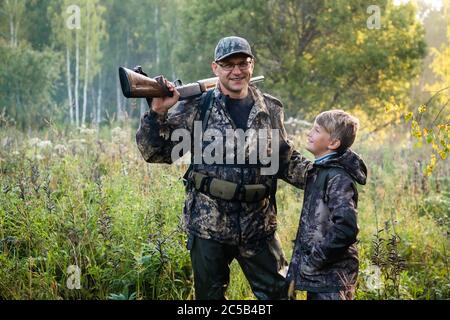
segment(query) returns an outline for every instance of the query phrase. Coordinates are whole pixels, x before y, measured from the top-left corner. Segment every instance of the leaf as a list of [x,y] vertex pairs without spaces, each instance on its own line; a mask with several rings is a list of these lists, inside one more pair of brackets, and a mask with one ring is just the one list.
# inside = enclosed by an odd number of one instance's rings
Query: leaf
[[434,142],[435,138],[435,137],[433,132],[429,132],[427,128],[422,129],[424,130],[424,135],[426,139],[427,144],[428,143],[430,143]]

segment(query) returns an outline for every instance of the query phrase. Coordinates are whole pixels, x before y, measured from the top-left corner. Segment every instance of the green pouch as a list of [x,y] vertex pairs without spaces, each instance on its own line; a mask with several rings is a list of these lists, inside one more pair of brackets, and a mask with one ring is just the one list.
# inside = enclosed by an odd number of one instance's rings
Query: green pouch
[[226,200],[231,200],[233,199],[236,192],[237,186],[237,184],[235,183],[230,182],[213,178],[211,181],[209,188],[209,193],[213,196]]
[[267,196],[268,192],[268,187],[262,184],[254,184],[252,185],[244,185],[244,191],[245,189],[244,195],[244,199],[242,199],[246,202],[255,202],[259,201],[263,199]]

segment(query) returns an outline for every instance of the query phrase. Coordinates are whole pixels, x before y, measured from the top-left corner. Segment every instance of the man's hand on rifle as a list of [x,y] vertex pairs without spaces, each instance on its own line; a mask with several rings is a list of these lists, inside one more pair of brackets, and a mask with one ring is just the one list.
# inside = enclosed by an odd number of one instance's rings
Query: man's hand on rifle
[[[147,98],[147,102],[149,106],[155,112],[162,115],[168,112],[169,109],[178,102],[180,94],[175,88],[174,84],[164,79],[165,85],[170,92],[174,92],[172,97],[156,98]],[[135,66],[133,69],[134,72],[141,74],[148,77],[148,76],[143,70],[141,66]]]
[[167,113],[170,108],[178,102],[180,95],[180,94],[176,89],[173,83],[170,82],[165,79],[164,78],[164,82],[170,92],[173,92],[173,96],[171,97],[157,98],[153,98],[151,103],[151,107],[153,111],[161,115]]

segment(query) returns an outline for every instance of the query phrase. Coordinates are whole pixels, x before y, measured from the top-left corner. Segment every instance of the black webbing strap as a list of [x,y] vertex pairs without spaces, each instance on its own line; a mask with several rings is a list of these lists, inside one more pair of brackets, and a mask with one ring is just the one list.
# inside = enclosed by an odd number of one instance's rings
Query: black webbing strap
[[[213,103],[213,97],[214,89],[210,89],[202,96],[200,106],[200,119],[199,119],[202,123],[202,133],[204,133],[208,122],[212,107]],[[188,184],[189,173],[193,170],[193,165],[194,157],[192,153],[191,154],[191,163],[188,168],[183,177],[185,184]]]

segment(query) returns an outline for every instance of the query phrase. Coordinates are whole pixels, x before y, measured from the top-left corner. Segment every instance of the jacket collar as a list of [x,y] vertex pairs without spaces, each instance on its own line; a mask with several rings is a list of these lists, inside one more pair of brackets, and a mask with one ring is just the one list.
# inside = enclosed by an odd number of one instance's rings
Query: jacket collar
[[270,115],[263,95],[259,89],[252,85],[250,85],[249,88],[249,92],[252,96],[254,101],[254,104],[252,109],[250,112],[248,122],[249,124],[253,122],[253,121],[259,113],[265,114],[268,116]]
[[[259,113],[270,115],[269,111],[267,106],[263,95],[261,91],[253,85],[249,85],[249,94],[251,94],[254,101],[254,104],[250,112],[248,121],[249,127]],[[219,102],[222,107],[225,107],[225,95],[221,91],[219,85],[217,84],[214,90],[214,95],[215,99]]]

